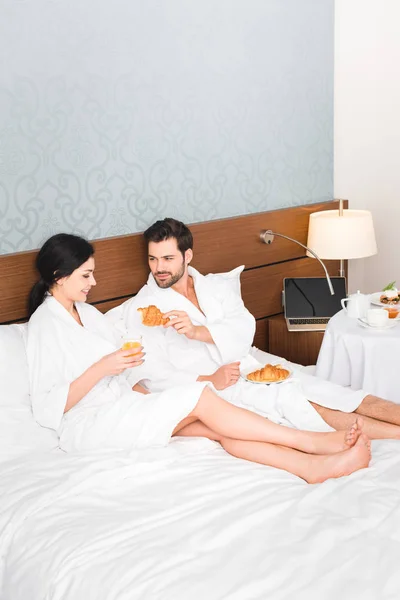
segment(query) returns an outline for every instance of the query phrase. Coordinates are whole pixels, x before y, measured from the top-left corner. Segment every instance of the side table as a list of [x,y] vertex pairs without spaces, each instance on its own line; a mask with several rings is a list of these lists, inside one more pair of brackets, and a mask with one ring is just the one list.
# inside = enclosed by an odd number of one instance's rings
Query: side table
[[316,364],[324,333],[316,331],[292,332],[288,331],[284,315],[282,314],[268,318],[268,333],[269,339],[268,352],[284,358],[292,362],[304,365],[314,365]]
[[329,321],[322,344],[316,367],[315,374],[319,377],[344,386],[349,386],[355,390],[362,389],[367,392],[400,404],[399,366],[400,344],[400,322],[393,323],[393,327],[382,329],[368,327],[363,327],[358,320],[349,318],[344,311],[340,311]]

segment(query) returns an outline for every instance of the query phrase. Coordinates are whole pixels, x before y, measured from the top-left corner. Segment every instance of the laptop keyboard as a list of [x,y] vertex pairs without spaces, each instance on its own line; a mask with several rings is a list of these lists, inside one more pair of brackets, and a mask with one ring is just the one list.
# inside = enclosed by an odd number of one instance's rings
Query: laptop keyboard
[[303,319],[297,318],[292,318],[288,319],[290,325],[305,324],[326,324],[329,322],[329,318],[307,318]]

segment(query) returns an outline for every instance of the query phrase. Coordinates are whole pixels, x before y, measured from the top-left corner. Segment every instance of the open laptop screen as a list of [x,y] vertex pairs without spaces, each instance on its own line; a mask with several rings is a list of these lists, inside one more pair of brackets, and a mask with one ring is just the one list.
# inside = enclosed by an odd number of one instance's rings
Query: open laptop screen
[[341,299],[346,297],[346,285],[344,277],[331,277],[331,279],[335,294],[331,295],[326,278],[310,278],[306,277],[302,278],[284,278],[285,305],[285,318],[319,318],[324,317],[329,318],[341,310]]

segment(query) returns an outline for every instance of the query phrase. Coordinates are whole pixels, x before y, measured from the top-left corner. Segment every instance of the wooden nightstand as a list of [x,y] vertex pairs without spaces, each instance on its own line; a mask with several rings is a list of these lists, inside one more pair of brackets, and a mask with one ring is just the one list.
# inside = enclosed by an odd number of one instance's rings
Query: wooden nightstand
[[315,331],[307,332],[289,332],[283,314],[268,318],[268,334],[269,340],[268,351],[273,354],[283,357],[290,361],[304,365],[312,365],[316,364],[317,359],[324,333]]

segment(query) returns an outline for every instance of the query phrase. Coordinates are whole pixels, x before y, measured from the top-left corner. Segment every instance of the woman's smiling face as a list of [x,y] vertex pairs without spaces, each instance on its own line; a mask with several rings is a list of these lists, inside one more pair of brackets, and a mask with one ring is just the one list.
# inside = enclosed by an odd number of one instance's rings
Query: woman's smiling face
[[79,267],[73,271],[71,275],[62,278],[58,280],[50,291],[52,292],[56,291],[57,296],[59,293],[67,302],[86,302],[90,290],[96,283],[94,276],[95,262],[93,257],[91,257]]

